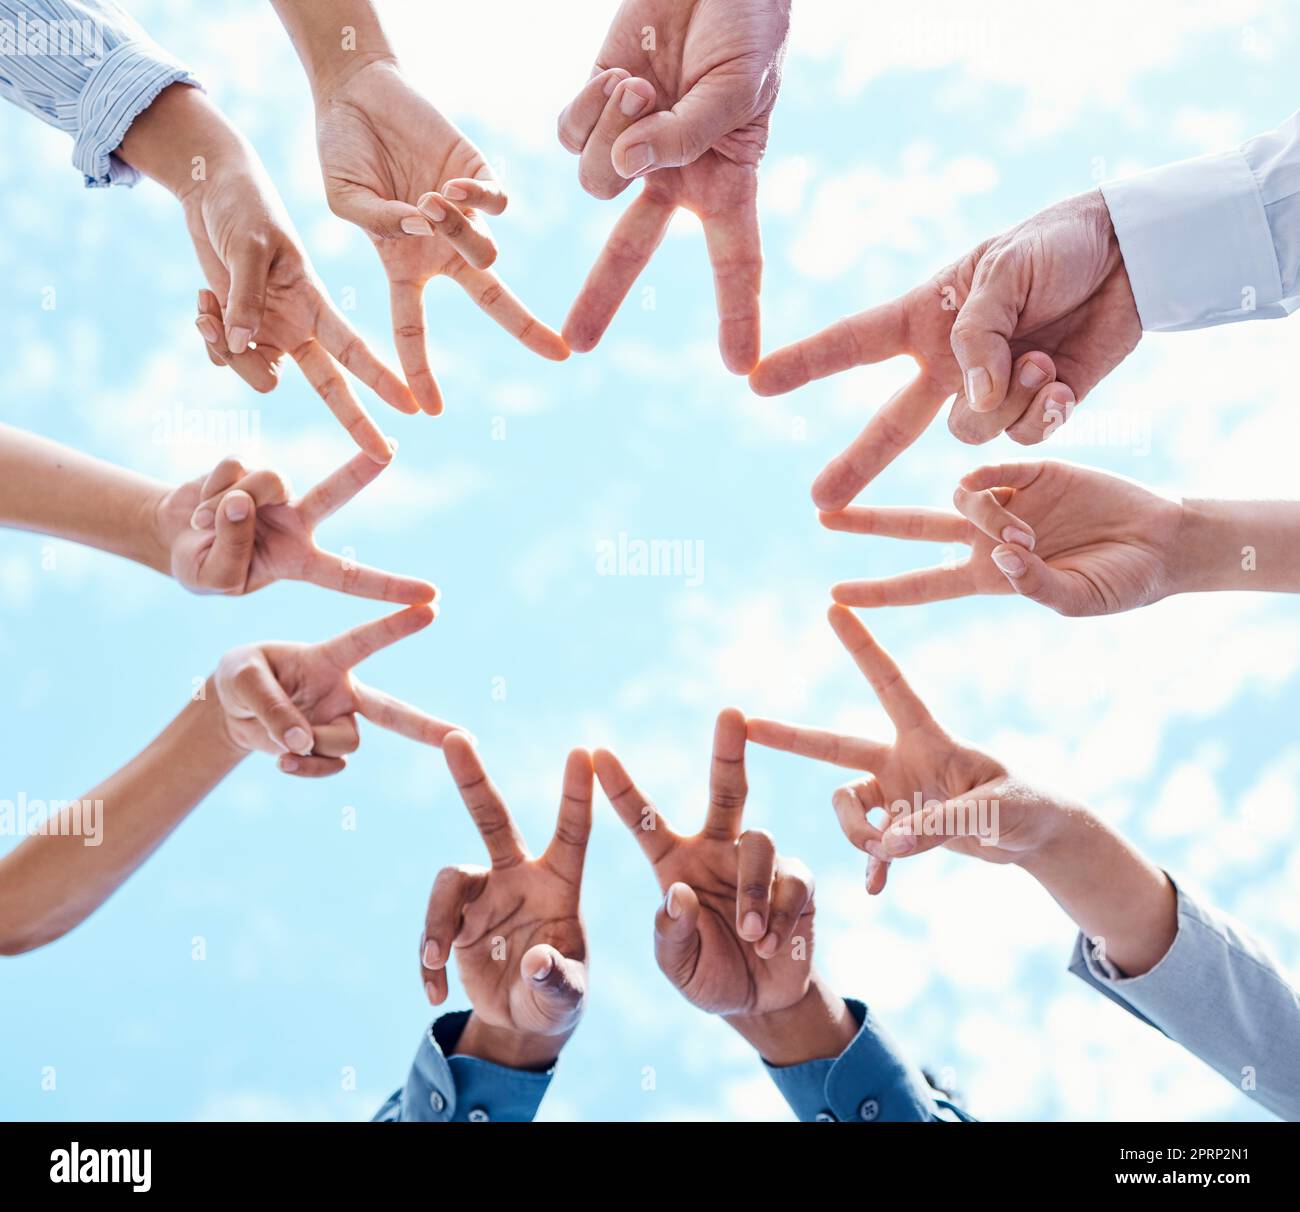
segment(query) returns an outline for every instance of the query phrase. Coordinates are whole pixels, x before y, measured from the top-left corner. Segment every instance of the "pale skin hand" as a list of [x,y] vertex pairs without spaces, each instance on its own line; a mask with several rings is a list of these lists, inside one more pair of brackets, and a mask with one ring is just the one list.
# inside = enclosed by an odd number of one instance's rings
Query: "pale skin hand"
[[[444,403],[428,359],[423,299],[426,283],[443,275],[456,282],[492,318],[536,354],[561,361],[569,352],[561,336],[536,319],[489,269],[498,252],[481,216],[502,214],[508,199],[479,150],[404,79],[372,7],[366,0],[275,0],[275,7],[290,34],[307,71],[315,99],[318,151],[330,210],[368,232],[389,279],[395,344],[411,390],[425,413],[440,414]],[[344,50],[339,33],[345,28],[354,30],[355,46]]]
[[800,861],[779,855],[768,832],[741,829],[747,790],[744,762],[746,723],[742,714],[730,708],[719,715],[715,731],[708,812],[702,830],[690,838],[677,835],[632,780],[617,757],[605,749],[594,753],[595,771],[612,806],[637,839],[666,895],[654,922],[656,959],[665,976],[695,1007],[723,1017],[773,1064],[794,1064],[818,1056],[838,1056],[857,1030],[842,1000],[831,995],[813,968],[814,889],[812,875]]
[[1099,190],[1057,204],[977,248],[926,283],[890,302],[847,318],[816,335],[768,355],[753,371],[750,384],[761,395],[776,395],[853,367],[908,354],[917,362],[918,375],[885,403],[854,442],[826,466],[813,485],[813,499],[822,510],[840,511],[887,466],[922,435],[947,398],[956,395],[948,426],[962,442],[983,443],[1003,432],[1025,445],[1043,441],[1068,418],[1074,406],[1136,347],[1142,327],[1108,211]]
[[412,605],[435,601],[436,587],[425,581],[371,568],[320,549],[314,540],[314,528],[346,504],[385,468],[363,453],[354,457],[300,498],[293,499],[282,477],[270,470],[249,471],[235,458],[224,459],[213,471],[174,489],[159,500],[156,512],[158,532],[174,579],[196,593],[249,594],[279,580],[299,580],[359,597]]
[[197,325],[214,364],[228,365],[256,390],[267,393],[279,383],[279,362],[287,352],[358,446],[380,463],[390,459],[389,443],[352,391],[339,367],[346,369],[399,411],[412,414],[420,410],[408,387],[375,356],[330,302],[309,264],[279,199],[255,154],[223,116],[196,88],[173,84],[131,126],[118,152],[124,160],[164,185],[178,198],[210,292],[201,292]]
[[[1169,879],[1120,836],[1085,809],[1021,783],[995,759],[957,742],[938,724],[893,661],[850,610],[833,605],[829,620],[895,725],[896,735],[889,743],[757,718],[749,720],[748,735],[752,742],[868,773],[835,791],[831,800],[842,830],[851,843],[868,854],[867,891],[874,895],[885,889],[890,863],[941,847],[994,864],[1017,864],[1034,876],[1090,938],[1104,938],[1108,957],[1130,977],[1149,970],[1168,951],[1177,931],[1176,894]],[[983,803],[983,814],[971,807]]]
[[614,198],[636,177],[644,178],[643,190],[620,218],[572,308],[562,331],[571,348],[583,352],[593,349],[663,237],[675,209],[685,207],[701,219],[714,272],[722,360],[734,373],[748,373],[759,359],[761,250],[756,201],[758,165],[765,150],[789,27],[789,0],[625,0],[615,17],[589,80],[559,117],[559,142],[579,157],[579,180],[596,198]]
[[240,750],[277,754],[281,771],[301,777],[320,777],[340,772],[360,742],[355,715],[415,741],[438,747],[455,728],[356,680],[351,670],[376,652],[426,627],[437,614],[432,607],[422,604],[360,626],[321,644],[268,643],[235,649],[222,658],[214,678],[215,692],[223,712],[230,741]]
[[1109,614],[1145,606],[1179,590],[1184,567],[1199,561],[1182,548],[1184,510],[1180,503],[1154,493],[1127,479],[1064,462],[1043,461],[983,466],[963,477],[953,497],[958,513],[905,507],[856,507],[820,516],[824,525],[833,530],[969,546],[968,560],[880,579],[850,581],[833,586],[832,595],[842,605],[865,607],[910,605],[978,594],[1019,594],[1069,616]]
[[420,972],[430,1005],[442,1005],[448,994],[446,966],[452,954],[473,1011],[454,1050],[516,1068],[544,1068],[551,1064],[581,1019],[587,988],[586,935],[580,912],[580,888],[592,817],[592,763],[585,749],[570,752],[564,772],[562,796],[554,836],[540,858],[531,857],[502,797],[489,778],[469,737],[453,732],[442,743],[447,766],[487,848],[491,867],[451,866],[439,872],[431,892],[420,949]]

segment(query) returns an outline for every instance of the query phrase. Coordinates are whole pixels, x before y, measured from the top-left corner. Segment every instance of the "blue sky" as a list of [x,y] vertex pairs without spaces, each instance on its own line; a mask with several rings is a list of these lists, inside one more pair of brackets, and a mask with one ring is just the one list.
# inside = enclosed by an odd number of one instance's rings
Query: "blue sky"
[[[899,362],[857,371],[766,402],[720,368],[709,272],[697,224],[681,220],[597,351],[557,366],[527,355],[447,283],[428,290],[432,354],[449,406],[436,421],[376,411],[402,445],[397,465],[321,532],[324,543],[439,583],[444,611],[433,628],[364,667],[366,680],[471,729],[531,842],[540,848],[552,827],[564,754],[574,744],[613,746],[675,826],[700,822],[712,720],[720,706],[879,733],[884,719],[822,618],[831,582],[931,562],[934,551],[818,529],[807,486],[909,370]],[[403,1077],[428,1017],[416,965],[426,895],[439,867],[483,856],[437,753],[369,728],[348,772],[324,783],[289,780],[258,756],[247,761],[98,915],[60,943],[0,967],[0,1112],[19,1119],[367,1118]],[[1294,107],[1295,15],[1278,2],[1017,4],[930,4],[895,20],[858,4],[796,0],[794,36],[762,184],[766,350],[909,287],[978,240],[1103,177],[1214,149],[1280,122]],[[947,726],[1024,774],[1089,802],[1177,876],[1238,916],[1293,969],[1300,963],[1299,651],[1293,602],[1223,596],[1178,600],[1117,619],[1075,622],[1005,598],[940,604],[867,619]],[[1263,1114],[1220,1079],[1067,974],[1072,927],[1021,873],[939,855],[896,874],[885,897],[869,902],[828,803],[839,772],[757,751],[748,818],[819,876],[819,958],[840,991],[870,1001],[916,1059],[949,1072],[981,1118],[1256,1118]],[[0,111],[0,320],[10,337],[0,376],[4,420],[173,481],[211,467],[229,445],[170,440],[162,419],[245,410],[261,441],[239,452],[305,486],[349,455],[346,440],[295,371],[265,399],[208,363],[191,325],[199,274],[176,207],[159,189],[83,191],[65,138],[9,107]],[[141,568],[33,536],[0,534],[0,797],[76,797],[144,746],[228,647],[260,639],[318,640],[373,615],[373,606],[306,587],[280,585],[246,600],[197,599]],[[510,211],[495,222],[503,278],[557,328],[620,208],[585,197],[552,123],[600,43],[613,3],[570,3],[559,22],[536,5],[502,1],[488,30],[463,11],[392,1],[382,7],[413,79],[480,144],[511,189]],[[650,940],[657,890],[637,848],[599,798],[584,902],[591,937],[592,1003],[542,1108],[545,1119],[773,1118],[787,1113],[744,1044],[678,998],[655,969]],[[1295,495],[1294,328],[1271,321],[1145,341],[1044,452],[1114,470],[1177,494]],[[188,61],[258,147],[330,292],[355,291],[354,322],[388,355],[387,287],[368,240],[329,214],[320,190],[306,83],[268,5],[252,0],[183,8],[142,0],[130,7],[157,39]],[[1025,452],[1007,441],[973,451],[937,427],[868,490],[875,502],[944,505],[964,470]],[[704,581],[598,576],[597,545],[620,535],[703,543]]]

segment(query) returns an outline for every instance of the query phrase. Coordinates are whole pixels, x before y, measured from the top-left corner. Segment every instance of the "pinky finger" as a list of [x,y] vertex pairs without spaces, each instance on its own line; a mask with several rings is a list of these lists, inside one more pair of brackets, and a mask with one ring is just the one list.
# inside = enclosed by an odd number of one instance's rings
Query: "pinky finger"
[[302,756],[287,754],[279,758],[278,765],[280,772],[302,778],[323,778],[340,772],[348,765],[343,757],[326,757],[314,755]]

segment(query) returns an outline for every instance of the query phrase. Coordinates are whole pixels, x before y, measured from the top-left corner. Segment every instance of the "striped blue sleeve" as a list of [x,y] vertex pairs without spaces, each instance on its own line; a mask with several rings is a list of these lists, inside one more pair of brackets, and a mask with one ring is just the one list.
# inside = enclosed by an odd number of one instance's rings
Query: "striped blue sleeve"
[[130,17],[109,0],[0,0],[0,96],[74,137],[73,164],[83,173],[87,186],[134,185],[140,175],[114,154],[134,119],[147,108],[164,88],[174,83],[199,84],[188,69],[152,41]]

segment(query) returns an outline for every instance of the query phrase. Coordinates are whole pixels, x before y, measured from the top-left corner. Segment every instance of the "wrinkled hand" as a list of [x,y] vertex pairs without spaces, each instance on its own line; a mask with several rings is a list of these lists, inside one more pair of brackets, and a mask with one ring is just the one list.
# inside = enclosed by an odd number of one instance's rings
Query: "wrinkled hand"
[[556,361],[567,357],[568,349],[560,336],[535,318],[489,269],[498,251],[480,216],[504,212],[508,201],[481,153],[421,95],[409,86],[391,61],[369,61],[336,82],[317,101],[317,141],[328,201],[333,212],[363,228],[373,240],[389,280],[395,344],[411,390],[425,413],[441,413],[442,397],[429,364],[423,303],[424,285],[437,276],[451,277],[492,318],[534,352]]
[[446,965],[453,954],[474,1014],[466,1033],[487,1032],[500,1050],[503,1032],[510,1037],[507,1052],[519,1060],[542,1063],[553,1058],[581,1018],[587,985],[585,929],[580,916],[580,888],[591,822],[593,780],[590,754],[578,748],[568,755],[555,834],[542,856],[532,859],[501,796],[488,777],[470,739],[460,732],[447,738],[442,749],[449,769],[488,849],[491,869],[467,866],[446,867],[439,873],[432,889],[421,946],[421,973],[429,1003],[439,1006],[448,994]]
[[954,495],[959,514],[915,508],[853,508],[820,517],[828,528],[856,533],[969,545],[972,554],[964,561],[881,579],[850,581],[833,586],[832,596],[843,605],[866,607],[911,605],[977,594],[1019,594],[1069,616],[1117,613],[1154,603],[1176,590],[1177,544],[1184,514],[1180,504],[1121,477],[1064,462],[1044,461],[980,467],[963,478]]
[[907,354],[918,363],[918,376],[882,406],[856,440],[824,469],[813,486],[813,499],[822,510],[839,510],[923,433],[947,398],[958,392],[949,420],[951,431],[963,441],[982,444],[1004,431],[1018,443],[1040,443],[1064,423],[1076,403],[1133,350],[1141,337],[1141,325],[1108,210],[1099,190],[1058,203],[976,249],[926,283],[895,300],[843,320],[816,335],[766,356],[751,375],[751,385],[761,395],[779,394],[849,368]]
[[268,392],[277,385],[282,357],[287,352],[359,447],[379,463],[389,460],[389,444],[339,371],[340,364],[401,412],[411,414],[420,411],[405,383],[375,356],[331,303],[306,258],[277,195],[253,157],[247,152],[238,163],[209,165],[207,179],[180,195],[186,222],[210,291],[200,291],[196,324],[214,364],[231,366],[255,391]]
[[356,680],[350,670],[374,653],[426,627],[436,617],[434,608],[423,604],[362,625],[320,644],[268,643],[237,648],[223,656],[214,678],[215,691],[226,718],[226,726],[232,742],[241,749],[279,755],[280,770],[302,777],[318,777],[339,772],[360,743],[355,717],[358,713],[375,724],[413,740],[436,746],[455,728]]
[[656,959],[667,978],[693,1004],[704,1011],[725,1016],[767,1015],[799,1004],[808,991],[812,973],[814,907],[812,875],[801,862],[777,854],[771,835],[761,830],[740,831],[747,790],[744,761],[746,722],[740,712],[730,708],[719,715],[715,732],[707,816],[701,832],[688,838],[675,834],[611,752],[598,749],[593,757],[598,778],[616,812],[637,838],[666,897],[657,914],[655,928]]
[[719,343],[725,365],[735,373],[748,373],[758,360],[760,336],[759,299],[762,260],[756,201],[758,164],[766,148],[771,111],[777,95],[789,21],[789,0],[625,0],[615,17],[589,80],[559,117],[559,139],[568,150],[580,156],[579,179],[586,191],[599,198],[614,198],[636,177],[644,178],[644,189],[619,220],[565,321],[564,336],[573,350],[594,349],[637,277],[661,241],[676,207],[686,207],[701,218],[714,273],[719,319]]
[[[897,666],[852,612],[839,605],[829,608],[830,624],[859,667],[895,726],[896,736],[891,744],[758,718],[749,720],[748,737],[753,742],[868,773],[867,777],[836,790],[832,801],[841,829],[852,844],[868,853],[867,890],[874,895],[884,888],[891,860],[941,845],[993,862],[1014,862],[1018,851],[1035,844],[1041,814],[1032,811],[1036,795],[1014,783],[1003,766],[994,759],[956,742],[942,729],[904,679]],[[962,804],[981,801],[1001,803],[993,827],[999,832],[996,845],[978,834],[982,821],[978,811],[964,811]],[[944,831],[951,818],[957,822],[952,830]]]
[[278,580],[299,580],[360,597],[410,605],[433,602],[438,591],[428,582],[367,567],[317,547],[313,530],[377,477],[385,467],[363,453],[353,458],[303,496],[291,501],[288,486],[275,471],[249,471],[235,458],[224,459],[212,472],[178,487],[161,499],[157,510],[158,528],[175,579],[193,592],[237,595],[251,593]]

